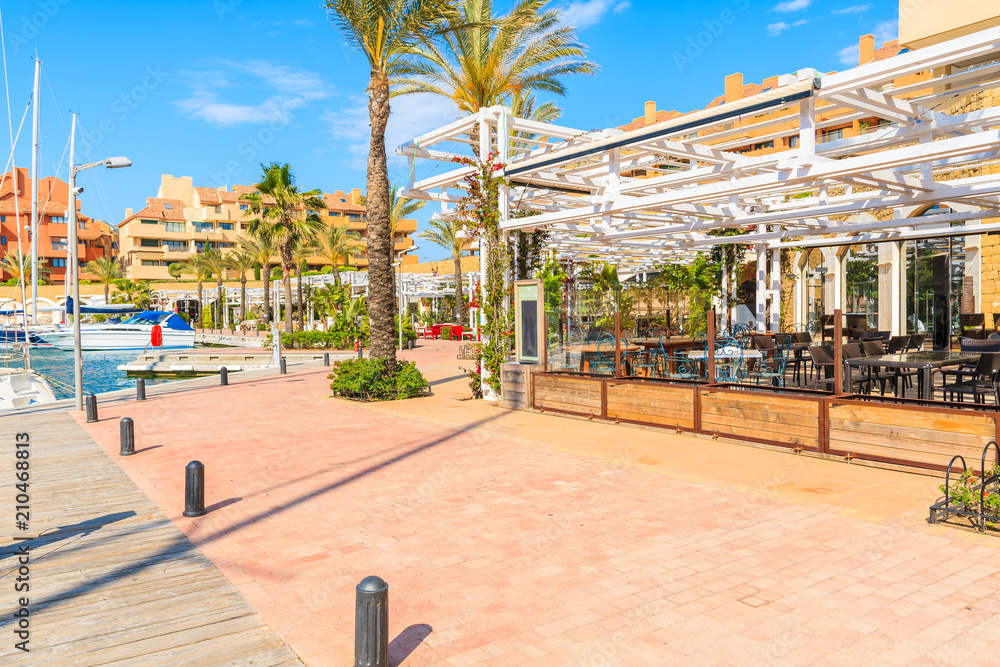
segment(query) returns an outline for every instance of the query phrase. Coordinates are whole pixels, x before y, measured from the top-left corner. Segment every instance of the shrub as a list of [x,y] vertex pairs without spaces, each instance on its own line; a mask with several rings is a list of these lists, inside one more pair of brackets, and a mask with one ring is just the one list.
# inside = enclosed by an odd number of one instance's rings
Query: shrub
[[[318,331],[298,331],[291,334],[281,334],[281,344],[284,349],[353,349],[355,340],[358,336],[342,331],[332,331],[328,332]],[[268,334],[265,346],[273,345],[272,336]],[[362,335],[361,340],[363,346],[367,343],[366,339]]]
[[333,267],[329,265],[326,265],[321,268],[319,272],[321,275],[325,275],[332,274],[333,272]]
[[332,373],[328,376],[331,381],[331,390],[337,395],[364,400],[391,400],[409,398],[423,393],[428,384],[413,362],[397,362],[395,372],[389,372],[384,359],[353,359],[333,364]]

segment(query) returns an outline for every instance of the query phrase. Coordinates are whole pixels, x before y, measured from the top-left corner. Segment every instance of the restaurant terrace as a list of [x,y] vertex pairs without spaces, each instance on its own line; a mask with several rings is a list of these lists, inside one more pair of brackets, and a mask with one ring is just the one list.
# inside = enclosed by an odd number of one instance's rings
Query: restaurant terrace
[[[993,312],[992,294],[982,290],[995,233],[1000,231],[1000,106],[982,102],[1000,87],[1000,28],[991,28],[828,75],[806,67],[778,78],[778,85],[764,92],[627,131],[616,128],[589,131],[514,117],[507,107],[488,107],[399,146],[400,155],[448,164],[406,186],[402,196],[441,202],[440,218],[456,217],[478,157],[495,154],[500,164],[500,231],[547,231],[549,253],[572,274],[582,265],[608,262],[623,280],[608,293],[583,280],[572,282],[572,294],[535,296],[544,305],[537,364],[510,364],[503,381],[529,408],[621,422],[632,422],[748,440],[831,456],[943,469],[955,453],[978,464],[983,447],[1000,434],[1000,340],[985,312]],[[750,312],[737,306],[741,275],[725,275],[722,290],[703,319],[652,318],[650,310],[669,310],[661,298],[644,311],[628,294],[630,284],[736,242],[756,261]],[[850,262],[868,262],[878,275],[861,312],[847,312],[847,278]],[[518,318],[518,361],[535,360],[521,354],[521,342],[535,339]],[[848,122],[862,127],[853,137],[829,130]],[[781,252],[792,253],[790,273],[781,268]],[[791,281],[790,295],[782,302],[782,279]],[[481,252],[481,274],[485,276],[489,248]],[[782,305],[792,321],[782,323]]]

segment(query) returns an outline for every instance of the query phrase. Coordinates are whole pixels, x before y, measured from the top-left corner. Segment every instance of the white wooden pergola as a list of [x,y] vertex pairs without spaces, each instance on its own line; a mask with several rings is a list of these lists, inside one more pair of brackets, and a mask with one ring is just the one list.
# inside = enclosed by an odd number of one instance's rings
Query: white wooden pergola
[[[445,163],[472,154],[470,133],[478,127],[480,155],[498,150],[506,183],[501,190],[501,227],[504,231],[545,229],[551,233],[551,246],[559,258],[583,260],[596,255],[628,271],[652,271],[668,262],[684,262],[717,244],[753,244],[757,255],[757,325],[764,329],[766,302],[779,300],[778,249],[893,242],[950,235],[970,236],[1000,230],[1000,222],[981,223],[1000,214],[1000,106],[946,115],[943,110],[977,92],[1000,87],[1000,28],[994,28],[826,76],[808,68],[780,78],[776,89],[628,132],[614,129],[588,131],[513,117],[507,107],[489,107],[405,143],[396,150],[401,155]],[[474,167],[449,168],[406,186],[402,196],[441,202],[440,216],[454,215],[453,205],[462,199],[463,180]],[[855,137],[824,139],[824,129],[873,116],[887,121]],[[750,143],[781,147],[787,137],[797,137],[797,146],[752,157],[733,151]],[[752,232],[739,238],[714,236],[713,230],[745,228]],[[896,88],[903,77],[930,72],[929,78]],[[948,203],[948,213],[919,215],[937,203]],[[534,211],[536,216],[513,218],[511,210]],[[773,307],[770,324],[777,326],[778,308]],[[772,280],[766,283],[769,251]],[[892,212],[875,220],[873,211]]]

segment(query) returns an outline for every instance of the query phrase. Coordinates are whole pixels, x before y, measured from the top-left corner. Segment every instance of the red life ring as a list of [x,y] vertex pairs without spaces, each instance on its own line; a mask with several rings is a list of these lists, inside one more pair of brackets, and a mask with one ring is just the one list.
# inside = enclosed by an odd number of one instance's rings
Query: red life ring
[[162,347],[163,342],[163,338],[162,329],[160,325],[153,325],[151,332],[151,343],[153,347]]

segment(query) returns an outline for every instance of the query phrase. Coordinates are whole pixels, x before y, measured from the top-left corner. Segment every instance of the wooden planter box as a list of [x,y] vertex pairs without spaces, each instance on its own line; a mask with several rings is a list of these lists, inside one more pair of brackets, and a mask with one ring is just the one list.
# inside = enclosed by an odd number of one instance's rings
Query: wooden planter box
[[716,434],[728,437],[788,447],[799,447],[814,451],[822,451],[821,417],[825,395],[820,393],[813,394],[804,391],[758,388],[703,387],[700,391],[701,432],[709,434]]
[[531,375],[533,386],[533,406],[537,409],[586,416],[603,417],[602,389],[604,378],[596,376],[565,374],[535,373]]
[[607,379],[606,384],[606,413],[608,419],[615,419],[625,422],[654,425],[690,431],[697,430],[698,413],[697,408],[698,384],[691,382],[668,382],[618,379]]
[[939,470],[944,470],[953,455],[962,455],[969,464],[978,463],[984,448],[988,442],[998,439],[998,419],[1000,413],[994,410],[986,411],[934,405],[918,402],[885,403],[869,400],[829,398],[828,403],[829,433],[829,452],[833,454]]

